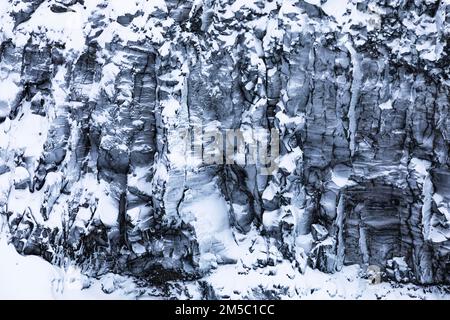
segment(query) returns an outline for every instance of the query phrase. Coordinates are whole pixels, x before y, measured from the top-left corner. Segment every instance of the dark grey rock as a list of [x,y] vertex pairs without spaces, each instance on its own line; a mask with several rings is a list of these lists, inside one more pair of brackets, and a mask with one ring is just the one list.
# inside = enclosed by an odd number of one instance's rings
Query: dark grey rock
[[[278,259],[287,259],[304,271],[303,261],[325,272],[336,272],[346,265],[376,266],[396,281],[426,284],[450,283],[450,232],[449,85],[448,4],[440,2],[370,0],[347,8],[367,20],[342,22],[326,9],[326,0],[316,5],[298,0],[287,12],[282,1],[254,1],[232,11],[232,2],[165,1],[168,10],[144,8],[111,18],[105,1],[91,11],[76,48],[71,48],[70,37],[59,39],[43,26],[26,35],[20,25],[31,18],[44,1],[25,0],[17,11],[10,5],[14,25],[0,39],[0,74],[20,88],[10,100],[0,101],[0,128],[10,140],[6,149],[0,149],[0,176],[23,166],[32,176],[0,188],[0,201],[7,203],[12,189],[33,193],[41,190],[45,196],[38,212],[6,212],[15,247],[20,253],[40,255],[55,262],[66,256],[97,275],[111,271],[145,277],[155,282],[201,277],[209,268],[202,269],[204,251],[211,250],[219,263],[235,263],[237,258],[214,252],[226,249],[219,240],[206,249],[201,245],[204,230],[199,230],[196,212],[190,212],[193,205],[211,197],[221,202],[210,211],[225,211],[225,226],[231,240],[227,245],[239,245],[236,236],[255,231],[280,254],[257,258],[261,267],[278,264]],[[259,128],[280,130],[280,168],[270,176],[261,175],[249,158],[239,164],[183,164],[197,143],[190,140],[182,150],[181,139],[171,139],[171,134],[213,123],[219,130]],[[51,11],[61,17],[73,10],[86,10],[81,0],[52,1]],[[312,251],[300,255],[296,247],[296,236],[313,236]],[[50,228],[46,224],[64,216],[64,229]],[[28,134],[35,126],[43,130],[28,140],[12,135]],[[200,282],[205,297],[216,297],[213,289]],[[270,226],[262,226],[270,215]],[[269,188],[273,196],[263,196]]]

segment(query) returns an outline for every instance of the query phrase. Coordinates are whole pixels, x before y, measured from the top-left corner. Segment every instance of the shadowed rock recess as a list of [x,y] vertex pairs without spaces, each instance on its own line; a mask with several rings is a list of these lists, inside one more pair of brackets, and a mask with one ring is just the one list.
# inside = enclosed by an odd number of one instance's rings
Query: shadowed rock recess
[[[37,255],[59,266],[75,263],[92,276],[111,272],[138,277],[157,284],[180,279],[200,279],[222,264],[242,264],[242,255],[257,254],[255,268],[287,261],[301,272],[310,267],[328,273],[338,272],[346,265],[359,264],[363,271],[376,265],[386,279],[421,284],[450,284],[450,78],[450,2],[446,0],[212,0],[186,1],[164,0],[109,1],[97,0],[0,0],[0,214],[6,217],[11,242],[20,254]],[[278,129],[280,133],[279,168],[271,175],[261,175],[253,163],[205,165],[188,157],[190,147],[173,134],[197,126],[248,131],[254,128]],[[244,237],[255,237],[250,249],[239,242]]]

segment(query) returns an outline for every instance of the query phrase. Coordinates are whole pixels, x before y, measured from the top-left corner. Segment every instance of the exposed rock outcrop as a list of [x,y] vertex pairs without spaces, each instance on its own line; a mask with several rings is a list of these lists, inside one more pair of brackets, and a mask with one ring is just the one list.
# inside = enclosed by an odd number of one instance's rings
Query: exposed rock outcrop
[[[264,258],[255,259],[266,267],[286,259],[302,272],[308,266],[332,273],[346,265],[377,266],[395,281],[425,284],[450,283],[450,250],[449,69],[450,3],[446,0],[408,1],[307,0],[201,1],[13,1],[3,0],[0,5],[0,214],[7,216],[12,242],[20,253],[39,255],[58,265],[72,259],[93,275],[110,271],[144,277],[158,284],[174,279],[199,278],[219,264],[238,264],[242,255],[259,253],[242,245],[239,238],[256,230],[263,242]],[[244,149],[233,164],[222,161],[205,164],[194,150],[202,145],[196,139],[184,140],[181,134],[199,129],[221,132],[231,128],[244,133]],[[249,161],[252,129],[278,130],[280,142],[276,169],[272,175],[261,174],[257,165]]]

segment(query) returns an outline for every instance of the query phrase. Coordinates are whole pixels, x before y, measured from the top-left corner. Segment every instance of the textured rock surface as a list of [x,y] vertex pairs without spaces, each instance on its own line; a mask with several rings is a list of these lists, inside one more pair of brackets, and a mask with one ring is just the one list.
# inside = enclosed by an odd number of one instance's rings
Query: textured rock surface
[[[198,279],[220,264],[236,264],[244,269],[270,267],[288,260],[300,273],[311,267],[332,274],[347,265],[377,266],[396,281],[426,284],[450,283],[450,248],[449,71],[450,2],[446,0],[413,1],[409,0],[366,1],[308,0],[128,1],[79,0],[75,1],[16,1],[0,0],[0,214],[6,216],[12,243],[20,253],[38,255],[60,266],[73,260],[91,274],[113,272],[143,277],[157,283],[175,279]],[[280,131],[280,155],[277,172],[270,176],[260,175],[252,163],[204,165],[189,153],[196,141],[186,147],[176,133],[198,126],[228,129],[274,128]],[[251,255],[255,262],[247,266],[244,257]]]

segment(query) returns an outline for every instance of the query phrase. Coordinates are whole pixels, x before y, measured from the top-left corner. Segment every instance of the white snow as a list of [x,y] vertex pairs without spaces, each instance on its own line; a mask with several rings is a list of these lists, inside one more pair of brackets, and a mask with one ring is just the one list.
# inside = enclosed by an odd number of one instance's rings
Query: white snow
[[[205,185],[205,191],[199,190],[198,193],[190,190],[186,192],[185,199],[194,199],[194,195],[198,194],[194,202],[190,202],[182,208],[183,215],[186,222],[190,222],[194,226],[201,255],[200,266],[203,269],[208,269],[216,263],[227,262],[237,260],[240,255],[240,249],[237,245],[234,239],[229,222],[229,216],[227,203],[218,191],[213,182]],[[206,193],[208,189],[215,191]]]
[[175,117],[177,112],[181,107],[179,102],[175,99],[174,98],[170,98],[161,102],[161,104],[163,108],[162,115],[166,120],[167,122],[171,122],[171,118]]
[[268,211],[264,211],[263,216],[263,224],[265,229],[270,231],[271,230],[278,227],[279,225],[281,213],[279,209],[278,210]]
[[273,181],[270,181],[269,184],[264,191],[262,195],[262,199],[270,201],[274,199],[275,195],[279,192],[279,187],[274,184]]
[[[336,21],[340,24],[344,23],[344,14],[346,13],[348,6],[348,0],[327,0],[321,7],[327,15],[332,16],[336,19]],[[320,3],[320,0],[317,1]]]
[[392,104],[392,100],[390,98],[389,100],[379,105],[379,108],[382,110],[388,110],[393,108]]
[[113,0],[109,0],[108,2],[108,6],[106,9],[111,11],[111,16],[116,18],[123,15],[127,14],[132,14],[136,13],[140,6],[139,5],[139,1],[133,1]]
[[297,146],[296,148],[292,150],[293,151],[289,153],[280,157],[279,162],[278,164],[279,168],[285,169],[287,172],[292,173],[296,169],[297,165],[297,161],[302,158],[303,153],[301,149]]
[[62,13],[53,13],[48,5],[41,5],[31,16],[29,20],[23,23],[18,27],[18,31],[24,34],[38,33],[45,31],[46,38],[53,42],[64,43],[67,50],[73,50],[78,51],[82,50],[85,44],[85,36],[83,32],[84,28],[83,27],[86,23],[89,14],[88,10],[84,10],[81,6],[77,5],[75,11],[70,11]]
[[24,103],[22,109],[23,115],[20,113],[16,119],[12,121],[8,139],[9,143],[9,148],[12,150],[24,150],[24,157],[39,157],[42,153],[44,144],[46,140],[50,125],[48,117],[43,117],[32,113],[30,107],[30,103]]
[[161,57],[165,57],[169,55],[170,51],[170,49],[171,43],[169,42],[165,42],[159,49],[158,51],[161,56]]
[[337,186],[341,188],[346,186],[347,185],[349,181],[348,177],[344,176],[337,175],[333,170],[332,173],[332,180]]
[[20,167],[16,167],[14,175],[14,182],[17,183],[21,183],[29,179],[30,177],[30,176],[27,170],[23,167],[19,166]]
[[120,71],[119,67],[113,63],[108,63],[110,64],[105,65],[102,70],[102,78],[100,84],[100,85],[104,90],[110,99],[112,99],[116,93],[116,89],[114,85],[117,77]]
[[118,214],[119,212],[118,201],[109,196],[105,197],[101,197],[98,204],[97,211],[96,211],[98,214],[100,219],[105,226],[113,226],[117,225],[118,221]]
[[[225,200],[217,195],[214,195],[195,202],[190,208],[194,213],[196,217],[194,224],[201,251],[206,252],[219,253],[219,255],[224,254],[226,258],[236,258],[234,250],[237,250],[237,246],[232,236],[230,226],[229,224],[228,211]],[[216,252],[217,241],[224,246],[219,248],[219,252]]]
[[[294,117],[290,117],[283,112],[282,111],[278,111],[275,116],[280,122],[280,127],[291,124],[293,124],[297,126],[305,123],[305,121],[304,114],[301,114]],[[270,69],[269,71],[270,73],[270,70],[274,70],[275,69]]]
[[226,296],[232,299],[241,299],[246,296],[252,299],[264,299],[264,291],[278,290],[280,299],[302,299],[311,300],[324,299],[328,300],[355,299],[367,300],[388,299],[449,299],[450,295],[438,287],[426,288],[410,284],[393,286],[390,282],[384,282],[372,284],[370,280],[361,278],[361,268],[357,265],[345,266],[341,271],[334,274],[327,274],[307,267],[303,275],[286,260],[273,267],[255,268],[243,268],[241,264],[219,266],[206,280],[211,283],[218,296]]
[[368,32],[380,27],[380,8],[376,5],[369,5],[369,9],[368,12],[362,12],[357,9],[357,1],[341,0],[329,0],[325,1],[321,4],[322,0],[304,0],[307,2],[321,8],[328,16],[333,18],[336,21],[337,25],[343,27],[343,30],[352,34],[351,25],[366,25]]
[[65,270],[54,266],[37,256],[22,256],[18,254],[13,246],[7,244],[6,236],[0,232],[0,299],[9,299],[14,300],[19,299],[44,300],[67,299],[90,299],[94,300],[103,299],[132,299],[136,297],[133,285],[122,280],[122,290],[118,290],[111,294],[107,294],[102,291],[102,287],[104,280],[100,281],[85,277],[76,267],[70,267]]
[[[287,288],[281,298],[361,298],[366,299],[387,298],[425,298],[442,297],[436,287],[427,292],[420,288],[410,285],[394,288],[387,282],[373,286],[359,276],[359,266],[346,266],[342,272],[331,275],[307,268],[304,276],[287,261],[281,259],[273,239],[264,239],[250,232],[248,236],[236,233],[229,224],[229,205],[233,206],[236,214],[245,214],[245,206],[227,203],[215,186],[209,185],[196,194],[186,191],[186,198],[196,198],[182,208],[184,218],[193,224],[201,252],[200,265],[202,269],[218,268],[207,279],[218,293],[239,299],[245,296],[254,297],[257,289],[271,290],[282,287]],[[63,299],[91,298],[96,299],[135,297],[137,291],[131,281],[110,273],[99,281],[87,278],[76,267],[58,268],[37,257],[19,255],[2,234],[3,227],[0,222],[0,298]],[[7,204],[9,194],[8,210],[16,214],[30,208],[30,212],[37,213],[45,195],[50,206],[54,203],[64,177],[56,172],[49,173],[44,188],[31,194],[26,190],[9,190],[11,181],[20,182],[29,179],[43,150],[55,110],[48,110],[48,118],[32,114],[29,103],[24,103],[17,118],[13,120],[7,119],[0,126],[0,160],[11,161],[7,150],[24,154],[28,159],[25,167],[20,166],[0,176],[0,205]],[[28,20],[13,30],[14,23],[6,10],[10,7],[7,0],[0,0],[0,42],[9,37],[15,37],[15,45],[24,46],[33,32],[33,41],[44,47],[46,40],[65,44],[65,55],[74,57],[84,49],[86,36],[99,31],[87,23],[101,0],[85,0],[86,10],[80,3],[72,6],[73,11],[62,13],[52,13],[48,4],[52,1],[45,1]],[[149,16],[156,10],[168,11],[165,0],[137,1],[109,0],[102,11],[106,25],[101,36],[97,39],[101,48],[115,37],[125,41],[137,41],[147,37],[160,44],[159,53],[163,58],[174,53],[172,43],[164,39],[163,33],[175,23],[171,17],[162,22]],[[303,28],[311,27],[312,19],[306,18],[296,0],[266,2],[263,9],[258,7],[254,1],[236,0],[228,7],[222,18],[232,19],[238,11],[243,14],[269,12],[280,6],[279,15],[259,18],[250,26],[265,34],[262,43],[248,32],[245,36],[247,45],[253,50],[249,56],[251,62],[262,75],[266,72],[262,57],[282,42],[284,31],[280,24],[286,25],[293,34]],[[426,239],[436,243],[450,240],[450,233],[438,223],[430,210],[433,201],[448,223],[450,219],[450,206],[446,195],[435,193],[429,176],[430,162],[414,157],[407,165],[410,172],[418,176],[417,181],[424,183],[423,230]],[[321,8],[337,22],[327,24],[354,35],[351,25],[364,24],[371,31],[379,26],[379,15],[384,10],[375,4],[369,4],[369,13],[362,13],[355,7],[358,1],[340,0],[304,0]],[[431,61],[439,60],[443,50],[439,43],[440,31],[434,22],[417,18],[403,21],[404,26],[419,36],[430,36],[434,41],[421,39],[412,44],[399,40],[389,45],[401,54],[417,49],[421,58]],[[281,221],[292,221],[296,231],[291,240],[301,254],[310,252],[313,241],[311,234],[305,234],[305,210],[295,203],[263,214],[263,226],[267,229],[278,228]],[[118,200],[107,191],[111,188],[91,177],[84,178],[73,189],[83,189],[87,198],[89,193],[99,195],[97,216],[107,227],[117,226]],[[99,51],[97,60],[103,62],[101,82],[91,85],[90,100],[96,100],[102,88],[110,99],[118,92],[114,85],[122,65],[129,67],[119,53],[110,61],[105,51]],[[173,90],[174,94],[161,103],[166,128],[177,125],[179,118],[186,118],[185,103],[178,99],[177,90],[183,86],[183,80],[186,76],[185,63],[183,67],[161,76],[161,80],[179,80]],[[348,111],[351,153],[355,153],[356,111],[361,79],[360,60],[349,37],[342,40],[350,53],[353,64],[352,100]],[[19,74],[13,70],[6,70],[0,65],[5,76],[0,79],[0,118],[8,115],[13,101],[19,91]],[[188,155],[185,149],[191,145],[176,139],[169,141],[169,161],[173,168],[193,169],[199,160]],[[67,94],[65,84],[66,67],[58,67],[52,83],[56,109],[66,104]],[[280,168],[293,173],[302,157],[301,148],[297,148],[278,159]],[[146,168],[135,168],[134,175],[129,175],[129,185],[150,192],[154,185],[146,180]],[[305,122],[304,114],[290,117],[282,109],[276,115],[280,125],[288,130]],[[350,172],[333,168],[330,181],[340,188],[351,185]],[[65,196],[61,195],[62,204],[57,205],[46,226],[60,226],[62,217],[67,211]],[[154,166],[154,180],[168,181],[170,175],[164,162],[158,159]],[[91,218],[94,209],[81,207],[74,223],[84,228]],[[141,9],[145,14],[134,19],[130,29],[115,22],[119,16],[137,13]],[[240,33],[234,32],[217,35],[225,47],[234,45]],[[271,181],[261,197],[271,202],[281,190]],[[133,224],[137,224],[142,214],[140,206],[128,209],[127,214]],[[92,120],[100,125],[111,120],[106,112],[92,114]],[[261,267],[255,261],[270,257],[277,261],[275,267]],[[128,146],[104,139],[101,147],[113,146],[128,152]],[[393,98],[379,105],[380,110],[392,110]],[[107,295],[101,290],[114,291],[118,285],[124,287],[121,293]],[[134,243],[133,249],[137,254],[145,252],[145,246]],[[247,82],[247,90],[256,90],[261,83]],[[25,8],[27,3],[18,1],[15,11]],[[285,196],[296,200],[294,193],[284,192]],[[268,71],[268,76],[274,76],[277,71],[273,68]],[[259,105],[266,106],[266,98],[261,98]],[[237,264],[219,265],[236,260]],[[196,0],[194,7],[200,6],[202,1]],[[355,45],[366,40],[355,39]],[[284,45],[284,50],[290,50],[289,45]],[[212,46],[220,50],[215,41]],[[42,217],[36,215],[40,223]],[[174,127],[179,132],[182,128]]]
[[410,161],[408,165],[408,169],[413,170],[416,172],[417,176],[417,181],[421,183],[423,183],[424,179],[428,176],[428,170],[429,170],[431,166],[431,162],[429,161],[413,157]]
[[19,91],[19,87],[16,84],[14,80],[12,78],[14,77],[9,77],[6,79],[1,79],[0,77],[0,117],[4,117],[8,116],[11,108],[12,103]]
[[25,257],[21,256],[17,253],[12,245],[8,245],[3,237],[0,241],[0,299],[54,299],[54,294],[52,288],[52,281],[59,276],[58,270],[40,258],[35,256],[31,256]]

